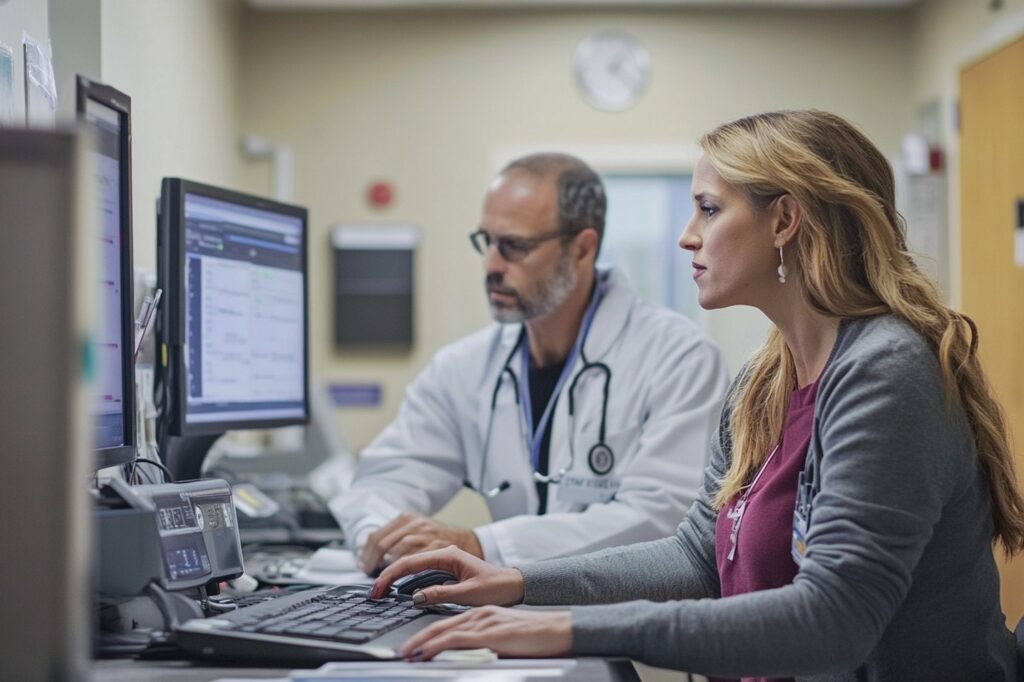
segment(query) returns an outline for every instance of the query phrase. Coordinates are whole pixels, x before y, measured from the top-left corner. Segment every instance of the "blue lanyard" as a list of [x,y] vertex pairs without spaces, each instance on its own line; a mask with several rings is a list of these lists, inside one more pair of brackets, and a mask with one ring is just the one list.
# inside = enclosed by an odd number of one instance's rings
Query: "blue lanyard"
[[541,444],[559,394],[571,374],[576,359],[581,353],[599,304],[604,292],[599,282],[595,282],[595,289],[584,315],[578,335],[571,352],[565,362],[561,374],[535,430],[533,429],[532,412],[529,384],[529,354],[528,341],[523,342],[521,348],[521,360],[520,403],[522,407],[522,417],[525,423],[525,431],[528,435],[531,464],[535,472],[539,470]]

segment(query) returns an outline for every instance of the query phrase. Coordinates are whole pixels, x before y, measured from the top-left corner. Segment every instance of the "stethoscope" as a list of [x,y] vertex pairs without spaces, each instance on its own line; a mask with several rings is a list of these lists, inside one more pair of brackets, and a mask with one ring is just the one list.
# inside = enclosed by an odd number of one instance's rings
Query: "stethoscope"
[[[592,362],[586,357],[584,346],[598,306],[604,294],[603,288],[598,280],[584,316],[578,336],[536,429],[532,429],[532,409],[529,392],[529,351],[524,327],[499,371],[491,397],[490,411],[484,442],[479,485],[474,489],[491,499],[512,486],[507,480],[488,490],[481,489],[485,480],[497,401],[506,377],[510,379],[515,392],[519,432],[530,454],[534,481],[543,484],[558,484],[575,464],[573,435],[575,420],[575,390],[582,376],[588,372],[599,371],[603,376],[602,406],[597,442],[588,452],[588,462],[595,475],[606,475],[615,465],[615,454],[605,441],[607,410],[612,372],[609,366],[602,362]],[[577,355],[583,364],[568,386],[569,448],[569,460],[555,475],[542,474],[538,471],[541,445],[558,396],[572,371]],[[511,365],[517,353],[521,356],[521,371],[524,379],[521,383]]]

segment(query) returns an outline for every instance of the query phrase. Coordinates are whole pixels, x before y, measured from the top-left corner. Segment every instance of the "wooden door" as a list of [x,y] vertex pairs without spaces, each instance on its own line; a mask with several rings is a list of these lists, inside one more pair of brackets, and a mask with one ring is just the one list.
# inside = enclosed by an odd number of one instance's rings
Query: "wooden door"
[[[1014,263],[1014,238],[1017,199],[1024,200],[1024,37],[960,71],[961,232],[960,248],[962,272],[961,299],[964,312],[974,319],[980,330],[982,360],[1009,422],[1019,481],[1024,481],[1024,268]],[[1012,626],[1024,615],[1024,555],[1009,563],[1000,557],[1003,605]]]

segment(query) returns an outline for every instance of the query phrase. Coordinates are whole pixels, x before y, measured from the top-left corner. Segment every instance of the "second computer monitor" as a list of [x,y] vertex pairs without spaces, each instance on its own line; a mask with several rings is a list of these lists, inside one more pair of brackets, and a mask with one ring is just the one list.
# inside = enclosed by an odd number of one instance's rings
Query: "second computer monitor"
[[158,334],[166,367],[162,378],[166,383],[164,414],[171,436],[214,434],[233,429],[262,428],[305,423],[308,419],[307,211],[303,208],[170,177],[162,182],[159,275],[167,294],[167,305]]
[[100,267],[98,273],[100,281],[99,318],[96,328],[99,375],[94,388],[93,403],[95,434],[96,468],[103,468],[130,461],[136,454],[133,299],[131,169],[131,104],[128,96],[109,86],[77,76],[77,114],[92,131],[90,161],[94,183],[88,188],[96,194],[100,218],[95,238],[99,244]]

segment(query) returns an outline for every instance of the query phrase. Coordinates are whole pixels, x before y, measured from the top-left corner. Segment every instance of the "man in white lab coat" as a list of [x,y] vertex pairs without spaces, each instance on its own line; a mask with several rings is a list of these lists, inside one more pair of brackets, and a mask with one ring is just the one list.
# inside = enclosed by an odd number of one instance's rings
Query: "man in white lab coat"
[[[640,300],[619,272],[594,267],[604,228],[606,200],[601,180],[583,161],[561,154],[536,154],[512,162],[495,178],[485,198],[480,226],[470,239],[484,259],[485,287],[495,324],[441,349],[408,389],[397,418],[363,451],[351,489],[329,502],[368,574],[400,556],[452,544],[499,565],[517,564],[669,536],[694,498],[701,482],[709,439],[717,420],[728,379],[719,350],[686,317]],[[494,521],[470,531],[443,525],[429,518],[466,484],[483,494]]]

